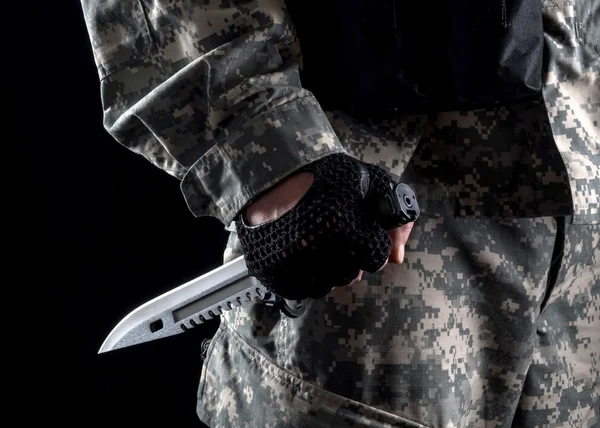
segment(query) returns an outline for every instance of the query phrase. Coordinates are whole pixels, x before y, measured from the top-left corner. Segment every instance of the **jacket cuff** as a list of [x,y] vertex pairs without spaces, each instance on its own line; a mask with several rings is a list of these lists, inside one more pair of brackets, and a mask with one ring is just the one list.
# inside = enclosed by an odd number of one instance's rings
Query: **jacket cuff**
[[189,169],[181,183],[181,189],[190,210],[195,216],[214,216],[227,226],[251,199],[305,165],[331,154],[345,151],[316,99],[312,95],[288,102],[253,118],[237,129],[231,132],[225,141],[212,147]]

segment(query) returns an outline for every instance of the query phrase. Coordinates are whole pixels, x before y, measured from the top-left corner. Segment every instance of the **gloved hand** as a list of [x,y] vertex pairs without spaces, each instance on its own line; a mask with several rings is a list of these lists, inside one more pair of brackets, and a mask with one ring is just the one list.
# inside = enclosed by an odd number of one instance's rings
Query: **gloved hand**
[[[285,207],[286,202],[281,203],[284,213],[275,213],[276,218],[251,226],[243,210],[236,220],[236,226],[249,272],[269,289],[283,298],[297,300],[324,297],[333,287],[346,285],[359,276],[361,271],[374,272],[384,266],[388,259],[392,243],[390,235],[376,219],[369,203],[374,194],[387,192],[392,181],[384,170],[376,166],[362,163],[345,154],[334,154],[312,163],[301,170],[313,173],[312,184],[307,184],[308,189],[293,207]],[[279,198],[287,199],[284,192]],[[368,189],[370,194],[365,200]]]

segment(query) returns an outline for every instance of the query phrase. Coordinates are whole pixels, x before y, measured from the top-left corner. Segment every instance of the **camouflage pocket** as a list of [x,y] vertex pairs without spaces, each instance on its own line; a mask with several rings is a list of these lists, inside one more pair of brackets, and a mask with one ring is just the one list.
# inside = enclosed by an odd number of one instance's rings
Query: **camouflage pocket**
[[100,2],[95,2],[91,0],[82,0],[84,14],[89,33],[95,61],[101,79],[145,58],[155,50],[156,45],[150,31],[145,9],[142,0],[108,0]]

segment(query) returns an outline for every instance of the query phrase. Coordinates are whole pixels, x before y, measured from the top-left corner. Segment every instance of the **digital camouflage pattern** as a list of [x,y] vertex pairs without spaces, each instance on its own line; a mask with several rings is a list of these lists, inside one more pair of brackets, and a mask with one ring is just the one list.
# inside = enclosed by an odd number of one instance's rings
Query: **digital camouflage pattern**
[[[521,427],[598,426],[600,385],[600,73],[599,0],[543,0],[546,47],[543,94],[539,98],[494,108],[424,115],[357,118],[341,111],[324,111],[310,91],[301,87],[299,73],[302,63],[298,40],[282,0],[119,0],[81,0],[101,83],[105,127],[116,140],[179,179],[186,200],[193,214],[217,216],[226,226],[251,198],[308,162],[339,151],[382,166],[416,191],[422,213],[410,236],[404,265],[390,265],[353,286],[338,289],[310,305],[305,315],[292,321],[261,305],[245,306],[225,314],[205,360],[199,392],[198,415],[212,427],[378,427],[399,426],[462,427],[517,426]],[[237,237],[232,233],[225,259],[238,255]]]
[[[299,72],[302,65],[299,42],[282,0],[105,0],[81,0],[101,83],[105,128],[115,139],[182,181],[181,188],[191,210],[196,216],[213,215],[228,225],[241,207],[257,194],[305,164],[331,153],[345,150],[312,93],[301,87]],[[600,171],[600,87],[598,77],[600,68],[598,12],[599,0],[544,0],[544,20],[547,49],[544,96],[547,113],[539,115],[549,117],[553,135],[546,136],[548,149],[557,146],[567,167],[573,201],[575,223],[600,223]],[[482,112],[470,122],[476,137],[470,144],[493,144],[485,130],[494,128],[505,110]],[[402,172],[407,162],[395,164],[395,171]]]
[[191,211],[198,216],[206,215],[215,216],[228,225],[240,209],[256,194],[268,188],[301,166],[332,153],[344,151],[313,94],[301,87],[299,75],[300,57],[299,45],[281,0],[240,1],[220,0],[106,0],[82,0],[84,14],[100,76],[105,128],[116,140],[182,181],[181,188]]
[[543,89],[543,95],[556,145],[564,160],[568,174],[573,198],[574,223],[600,223],[600,0],[544,0],[543,4],[547,67]]
[[[425,215],[416,222],[407,245],[407,259],[403,265],[389,265],[379,274],[365,274],[361,283],[336,289],[324,299],[310,302],[304,315],[294,320],[281,315],[275,310],[260,304],[227,312],[210,347],[199,390],[198,414],[211,427],[483,427],[494,426],[541,427],[595,427],[600,421],[600,328],[600,226],[576,225],[550,217],[498,220],[487,218],[461,218]],[[240,255],[240,246],[232,234],[228,259]],[[552,259],[558,260],[559,271],[551,268]]]

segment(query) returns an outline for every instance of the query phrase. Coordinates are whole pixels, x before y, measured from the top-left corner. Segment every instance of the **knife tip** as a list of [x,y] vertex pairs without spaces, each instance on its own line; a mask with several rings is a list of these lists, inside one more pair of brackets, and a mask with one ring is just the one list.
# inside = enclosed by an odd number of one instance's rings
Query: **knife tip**
[[103,344],[101,346],[98,351],[98,354],[100,354],[108,352],[112,350],[113,348],[107,344],[107,343],[106,339]]

